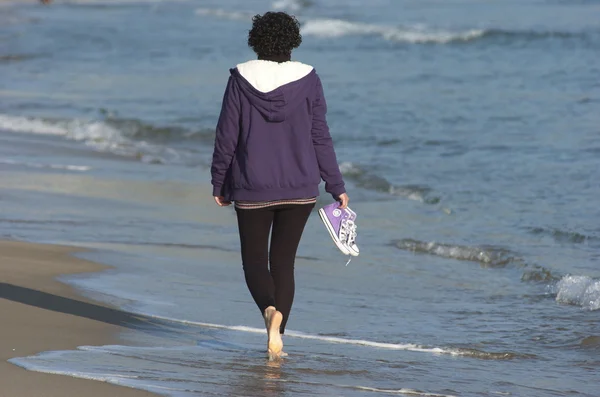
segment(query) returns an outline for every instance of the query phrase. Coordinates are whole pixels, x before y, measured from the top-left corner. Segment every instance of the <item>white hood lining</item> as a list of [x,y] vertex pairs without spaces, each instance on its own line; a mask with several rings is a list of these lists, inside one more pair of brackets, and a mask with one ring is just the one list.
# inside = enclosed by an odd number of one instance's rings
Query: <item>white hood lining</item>
[[290,61],[280,63],[271,61],[261,60],[253,60],[237,65],[238,72],[256,89],[264,93],[272,91],[283,85],[296,81],[308,75],[313,70],[312,66],[298,62]]

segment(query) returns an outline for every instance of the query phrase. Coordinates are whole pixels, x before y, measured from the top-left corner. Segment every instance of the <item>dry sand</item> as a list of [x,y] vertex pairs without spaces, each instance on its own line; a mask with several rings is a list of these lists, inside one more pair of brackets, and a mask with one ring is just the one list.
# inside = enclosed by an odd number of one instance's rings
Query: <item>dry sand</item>
[[118,333],[123,327],[134,328],[143,321],[135,316],[97,303],[79,296],[72,288],[55,280],[57,275],[99,271],[106,267],[70,256],[77,249],[50,245],[0,241],[0,397],[64,397],[69,396],[102,397],[117,397],[154,396],[155,394],[101,382],[27,371],[7,362],[10,358],[27,356],[50,350],[71,350],[82,345],[101,345],[118,343]]

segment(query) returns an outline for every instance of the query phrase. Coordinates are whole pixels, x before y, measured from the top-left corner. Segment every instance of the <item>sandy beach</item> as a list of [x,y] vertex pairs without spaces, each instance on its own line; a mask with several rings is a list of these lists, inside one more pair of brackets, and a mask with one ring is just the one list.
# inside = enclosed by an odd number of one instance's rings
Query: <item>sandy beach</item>
[[10,358],[28,356],[44,351],[73,349],[82,345],[102,345],[118,342],[117,332],[125,327],[129,327],[136,322],[137,318],[126,313],[97,304],[78,295],[72,288],[55,280],[58,275],[101,271],[104,266],[70,256],[76,249],[65,247],[18,242],[0,241],[0,312],[2,320],[0,335],[2,342],[0,349],[0,397],[14,397],[115,396],[153,396],[148,392],[111,385],[106,383],[27,371],[7,362]]

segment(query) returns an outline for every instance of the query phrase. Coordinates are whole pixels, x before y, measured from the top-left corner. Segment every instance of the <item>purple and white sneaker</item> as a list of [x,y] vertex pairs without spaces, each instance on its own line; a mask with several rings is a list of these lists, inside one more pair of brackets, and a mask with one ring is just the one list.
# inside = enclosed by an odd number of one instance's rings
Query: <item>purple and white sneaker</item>
[[356,226],[355,224],[356,214],[352,211],[348,209],[343,210],[339,208],[339,202],[335,202],[320,209],[319,214],[326,228],[329,232],[334,242],[340,251],[346,255],[358,256],[359,250],[355,243],[356,235]]

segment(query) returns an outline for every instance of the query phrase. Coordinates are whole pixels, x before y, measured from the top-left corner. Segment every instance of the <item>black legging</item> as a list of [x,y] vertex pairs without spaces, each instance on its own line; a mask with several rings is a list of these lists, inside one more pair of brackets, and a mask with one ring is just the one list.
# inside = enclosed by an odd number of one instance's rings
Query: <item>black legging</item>
[[[253,298],[263,315],[266,307],[273,306],[282,313],[283,319],[279,332],[283,334],[291,309],[295,292],[294,265],[297,249],[305,226],[314,204],[306,205],[282,205],[269,208],[257,209],[236,209],[241,243],[241,253],[246,283]],[[269,251],[269,233],[272,227],[271,243]]]

